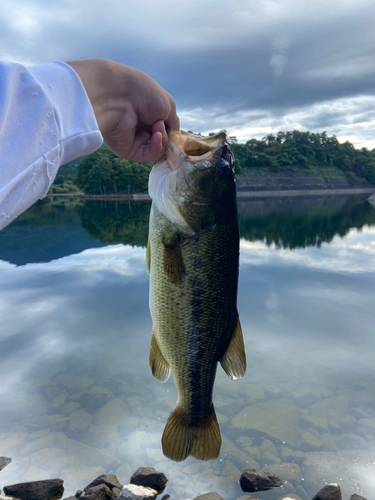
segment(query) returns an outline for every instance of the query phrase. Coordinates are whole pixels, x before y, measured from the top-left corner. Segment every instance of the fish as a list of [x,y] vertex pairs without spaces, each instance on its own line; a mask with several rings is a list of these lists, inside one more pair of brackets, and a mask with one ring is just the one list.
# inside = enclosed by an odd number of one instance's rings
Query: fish
[[166,457],[177,462],[183,461],[190,455],[199,460],[209,460],[219,457],[221,445],[221,435],[212,399],[218,362],[233,381],[244,376],[246,369],[246,359],[242,331],[237,309],[237,297],[239,258],[239,237],[233,155],[227,142],[227,132],[223,131],[206,138],[183,131],[169,130],[166,154],[153,168],[149,177],[149,193],[152,199],[146,257],[150,281],[149,305],[153,323],[149,361],[153,376],[160,381],[166,381],[172,371],[178,394],[177,402],[166,423],[162,438],[162,449]]

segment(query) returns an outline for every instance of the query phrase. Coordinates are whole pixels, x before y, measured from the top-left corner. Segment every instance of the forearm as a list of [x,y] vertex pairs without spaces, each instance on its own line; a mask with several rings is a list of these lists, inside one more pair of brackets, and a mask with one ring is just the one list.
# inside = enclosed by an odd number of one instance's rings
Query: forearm
[[0,159],[0,230],[40,198],[44,197],[53,181],[60,165],[82,155],[95,151],[102,142],[93,111],[82,84],[73,70],[64,63],[52,63],[26,68],[18,63],[0,64]]

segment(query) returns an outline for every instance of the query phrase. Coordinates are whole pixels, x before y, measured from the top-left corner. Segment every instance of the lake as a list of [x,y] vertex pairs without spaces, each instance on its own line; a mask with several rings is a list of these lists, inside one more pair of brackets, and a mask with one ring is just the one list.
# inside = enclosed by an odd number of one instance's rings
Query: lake
[[237,480],[245,468],[267,469],[288,480],[287,487],[254,495],[261,499],[277,499],[285,492],[293,492],[303,500],[313,497],[326,483],[339,482],[345,499],[355,492],[370,500],[375,493],[375,209],[362,197],[326,196],[239,200],[241,244],[238,308],[242,324],[248,364],[246,377],[233,383],[219,366],[213,398],[224,442],[219,459],[202,463],[190,457],[182,463],[171,462],[162,455],[160,441],[166,420],[177,399],[173,378],[163,384],[153,378],[148,365],[151,325],[148,304],[148,279],[145,262],[149,202],[121,202],[43,201],[35,205],[0,233],[0,305],[1,317],[0,456],[12,457],[12,463],[0,472],[0,487],[17,482],[59,477],[64,480],[66,498],[104,472],[115,473],[123,484],[139,466],[150,466],[165,473],[169,480],[166,490],[174,499],[185,499],[212,490],[228,500],[244,497]]

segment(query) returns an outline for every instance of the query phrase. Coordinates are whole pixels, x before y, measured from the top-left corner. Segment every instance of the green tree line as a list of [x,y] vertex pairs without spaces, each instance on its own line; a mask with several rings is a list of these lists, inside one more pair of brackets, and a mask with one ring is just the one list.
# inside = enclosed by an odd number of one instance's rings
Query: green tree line
[[[348,141],[341,144],[335,136],[328,136],[326,132],[318,133],[304,132],[295,130],[290,132],[279,132],[275,135],[270,134],[260,139],[251,139],[244,144],[238,143],[235,137],[229,137],[230,146],[235,156],[235,168],[237,174],[245,174],[258,169],[271,172],[288,171],[303,171],[307,173],[314,173],[314,168],[326,169],[329,177],[329,169],[335,168],[340,170],[353,184],[359,179],[364,179],[371,184],[375,184],[375,149],[371,150],[365,148],[357,149]],[[106,147],[102,147],[97,151],[82,158],[79,163],[71,163],[60,168],[51,192],[61,192],[79,189],[88,194],[103,194],[147,192],[148,182],[148,177],[152,167],[151,163],[140,163],[133,161],[119,158]]]

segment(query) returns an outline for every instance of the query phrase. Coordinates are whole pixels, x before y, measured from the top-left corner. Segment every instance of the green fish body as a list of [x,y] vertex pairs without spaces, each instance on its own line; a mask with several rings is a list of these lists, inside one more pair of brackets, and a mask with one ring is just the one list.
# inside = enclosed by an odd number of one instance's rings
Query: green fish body
[[170,460],[181,461],[190,455],[203,460],[215,458],[219,455],[221,444],[220,433],[212,401],[213,388],[218,361],[233,380],[242,377],[247,369],[242,334],[237,311],[237,296],[239,241],[233,159],[223,132],[205,140],[189,134],[170,131],[167,157],[157,164],[150,176],[150,193],[153,200],[150,217],[149,241],[147,255],[150,278],[150,308],[153,324],[150,357],[150,365],[153,375],[164,382],[172,371],[178,392],[178,401],[167,422],[162,439],[163,452]]

